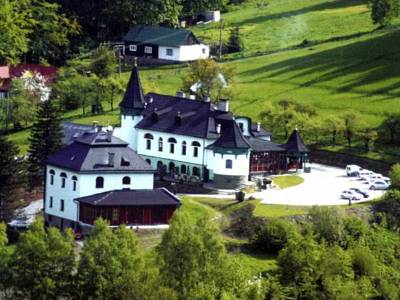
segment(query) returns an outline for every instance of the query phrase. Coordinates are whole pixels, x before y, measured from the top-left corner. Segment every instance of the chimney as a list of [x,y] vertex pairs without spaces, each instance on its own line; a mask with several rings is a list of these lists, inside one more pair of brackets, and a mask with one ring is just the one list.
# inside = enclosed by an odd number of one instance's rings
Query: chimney
[[204,102],[210,102],[210,97],[208,96],[204,96],[204,99],[203,97]]
[[182,91],[177,91],[176,96],[178,97],[185,98],[185,93]]
[[257,123],[256,131],[259,132],[260,132],[261,128],[261,124],[262,123],[258,122]]
[[189,98],[192,100],[195,100],[196,98],[196,96],[191,94],[190,96],[189,94]]
[[114,161],[115,153],[108,153],[108,166],[113,167],[114,167]]
[[152,103],[153,102],[153,98],[151,95],[148,99],[148,103]]
[[218,103],[218,110],[226,112],[229,112],[229,101],[226,99],[220,99],[220,101]]
[[219,135],[221,132],[221,124],[217,124],[216,129],[216,131]]

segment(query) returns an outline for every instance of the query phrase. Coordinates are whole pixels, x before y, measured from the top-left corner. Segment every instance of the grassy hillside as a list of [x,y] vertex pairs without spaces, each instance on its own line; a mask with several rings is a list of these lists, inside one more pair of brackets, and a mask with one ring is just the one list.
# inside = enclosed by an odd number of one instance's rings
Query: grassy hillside
[[[291,99],[312,105],[321,115],[326,116],[341,114],[347,110],[354,110],[360,112],[366,123],[378,126],[382,122],[385,112],[394,111],[400,112],[400,53],[400,31],[395,27],[354,37],[317,44],[309,47],[281,51],[271,54],[238,59],[224,62],[236,70],[234,96],[231,100],[231,107],[236,114],[247,115],[257,121],[260,112],[271,103],[284,99]],[[364,2],[355,0],[341,1],[306,0],[302,1],[271,0],[266,8],[258,9],[253,1],[237,9],[224,15],[224,20],[240,23],[250,31],[243,36],[245,43],[255,42],[254,47],[248,47],[245,54],[251,54],[249,49],[275,49],[298,44],[305,38],[312,40],[326,40],[338,35],[346,35],[373,29]],[[147,86],[156,86],[156,92],[174,94],[180,87],[187,70],[185,65],[144,69],[141,70],[142,82]],[[67,114],[68,120],[88,124],[95,120],[105,124],[117,125],[119,121],[118,111],[108,112],[100,116],[80,116],[80,111]],[[398,149],[385,147],[367,155],[374,158],[387,160],[391,162],[398,160],[397,156],[386,155],[383,151],[394,153],[398,153]],[[307,35],[295,30],[289,34],[282,23],[295,24],[299,18],[304,20]],[[27,133],[23,131],[10,136],[25,150]],[[214,24],[194,30],[212,35]],[[129,72],[122,74],[127,82]],[[277,41],[287,39],[281,46]],[[264,47],[268,40],[272,47]],[[339,146],[334,150],[343,150]]]
[[[286,0],[271,0],[267,1],[249,1],[239,6],[230,6],[230,11],[222,16],[223,22],[223,39],[227,41],[229,34],[229,29],[233,27],[239,27],[246,50],[240,54],[246,56],[299,45],[305,40],[312,41],[322,41],[337,36],[344,36],[371,31],[374,27],[370,20],[370,14],[366,0],[304,0],[300,1]],[[191,28],[199,37],[208,43],[213,44],[219,44],[219,30],[220,24],[213,23],[205,25],[195,26]]]

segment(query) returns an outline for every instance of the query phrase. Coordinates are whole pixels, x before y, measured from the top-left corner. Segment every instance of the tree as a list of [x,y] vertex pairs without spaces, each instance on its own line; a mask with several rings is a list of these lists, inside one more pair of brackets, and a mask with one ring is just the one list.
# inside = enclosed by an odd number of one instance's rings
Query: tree
[[[129,290],[134,291],[140,290],[140,284],[139,280],[141,276],[144,264],[140,249],[138,240],[132,231],[123,226],[113,231],[108,226],[106,221],[100,219],[96,221],[93,229],[83,248],[76,278],[78,287],[77,298],[82,299],[121,299],[124,294]],[[137,295],[140,300],[142,295]]]
[[61,232],[56,228],[49,228],[47,233],[42,220],[33,223],[29,230],[21,235],[11,262],[13,275],[14,290],[17,295],[23,298],[36,299],[54,299],[58,297],[62,298],[70,296],[73,289],[73,273],[75,270],[75,263],[76,259],[74,238],[71,229]]
[[28,35],[31,33],[32,29],[30,25],[31,19],[30,11],[25,7],[30,4],[30,0],[4,0],[6,1],[0,1],[0,64],[2,65],[8,63],[17,63],[21,55],[28,51]]
[[59,4],[45,0],[31,0],[31,3],[29,7],[32,20],[31,24],[32,30],[29,35],[29,51],[32,61],[41,62],[41,59],[50,60],[53,64],[63,60],[68,48],[70,42],[70,38],[78,34],[80,30],[79,26],[75,19],[71,18],[67,18],[65,14],[61,13]]
[[398,113],[386,113],[385,115],[385,119],[382,125],[389,133],[390,138],[389,140],[390,144],[394,144],[400,131],[400,114]]
[[116,61],[116,56],[113,50],[112,50],[107,46],[102,44],[96,49],[92,53],[92,57],[91,61],[90,70],[100,78],[105,78],[110,76],[115,73],[116,69],[117,59]]
[[17,198],[16,193],[16,189],[21,179],[20,177],[21,175],[19,165],[17,161],[18,149],[12,142],[8,141],[4,135],[0,135],[0,204],[0,222],[5,221],[9,221],[11,217],[16,206]]
[[370,0],[371,2],[371,17],[374,24],[379,24],[380,26],[384,26],[390,24],[390,23],[394,17],[398,16],[399,12],[399,4],[398,0]]
[[227,46],[228,53],[231,53],[240,52],[244,50],[243,42],[240,35],[240,28],[236,26],[230,29],[230,33],[228,41]]
[[32,127],[30,135],[28,139],[30,144],[28,158],[28,169],[30,176],[30,185],[32,189],[39,181],[43,179],[46,160],[52,154],[59,150],[62,146],[63,133],[60,124],[60,116],[58,111],[54,106],[52,101],[48,100],[40,103],[37,113],[36,119]]
[[342,213],[339,209],[335,208],[320,206],[313,206],[310,212],[310,221],[313,226],[313,230],[316,235],[318,242],[323,240],[330,244],[336,243],[340,243],[343,237],[343,218]]
[[378,134],[376,130],[368,127],[358,133],[364,142],[364,146],[365,152],[369,152],[371,148],[377,139],[378,138]]
[[105,84],[108,91],[108,97],[107,97],[109,100],[111,111],[115,110],[114,109],[114,101],[116,96],[121,94],[124,90],[124,86],[122,81],[120,77],[114,76],[112,76],[106,79],[106,84]]
[[225,95],[229,94],[233,82],[234,73],[234,69],[219,64],[211,59],[203,59],[195,62],[190,65],[188,74],[183,81],[183,90],[187,92],[193,91],[200,99],[207,97],[211,97],[213,100],[217,101]]
[[344,135],[347,141],[348,147],[351,148],[353,139],[356,134],[358,130],[359,115],[357,113],[353,112],[348,112],[343,116],[344,124]]
[[6,128],[8,127],[8,123],[11,122],[16,130],[22,127],[21,123],[24,122],[27,127],[28,123],[33,121],[34,117],[35,109],[34,109],[37,102],[28,92],[22,79],[13,79],[11,83],[11,87],[9,93],[9,98],[5,100],[7,101],[6,110]]
[[233,282],[237,282],[237,274],[233,266],[229,264],[225,248],[215,222],[206,216],[193,223],[185,213],[179,213],[174,216],[168,231],[164,233],[162,240],[157,249],[158,260],[162,282],[167,286],[173,289],[178,293],[179,299],[212,299],[219,298],[225,292],[235,293],[235,289],[240,290],[240,286],[233,284]]
[[390,173],[389,171],[389,175],[391,182],[391,186],[397,189],[400,189],[400,163],[395,163],[391,168]]
[[4,223],[0,223],[0,290],[4,297],[7,298],[12,299],[11,295],[7,295],[11,292],[10,289],[12,285],[12,274],[10,270],[11,250],[8,246],[8,240],[6,230],[6,226]]
[[344,128],[344,123],[343,119],[333,115],[331,115],[323,120],[324,124],[325,130],[330,133],[331,137],[331,144],[335,146],[337,142],[337,138],[340,132],[342,132]]

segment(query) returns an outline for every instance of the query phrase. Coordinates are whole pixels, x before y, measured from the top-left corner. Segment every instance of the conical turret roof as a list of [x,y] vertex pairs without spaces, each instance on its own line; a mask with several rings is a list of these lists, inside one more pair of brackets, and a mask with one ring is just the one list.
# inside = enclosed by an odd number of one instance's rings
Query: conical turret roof
[[132,110],[133,109],[138,110],[142,110],[145,106],[145,102],[141,83],[137,66],[136,67],[136,63],[132,70],[131,75],[123,99],[120,104],[120,108]]
[[290,136],[286,144],[286,148],[288,152],[298,153],[302,153],[309,152],[309,150],[305,145],[297,129],[295,129]]

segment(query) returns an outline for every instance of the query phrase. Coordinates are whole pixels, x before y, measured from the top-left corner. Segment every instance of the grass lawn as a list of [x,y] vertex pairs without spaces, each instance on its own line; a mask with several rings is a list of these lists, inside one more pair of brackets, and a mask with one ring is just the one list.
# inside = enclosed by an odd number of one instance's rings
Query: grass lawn
[[304,182],[304,180],[302,177],[295,175],[284,175],[282,176],[277,176],[272,179],[274,184],[278,186],[280,189],[284,189],[293,186],[298,185]]
[[275,270],[277,267],[277,262],[276,257],[269,255],[254,253],[248,253],[247,252],[243,253],[231,254],[236,260],[238,264],[243,267],[246,271],[255,276],[262,272],[271,271]]

